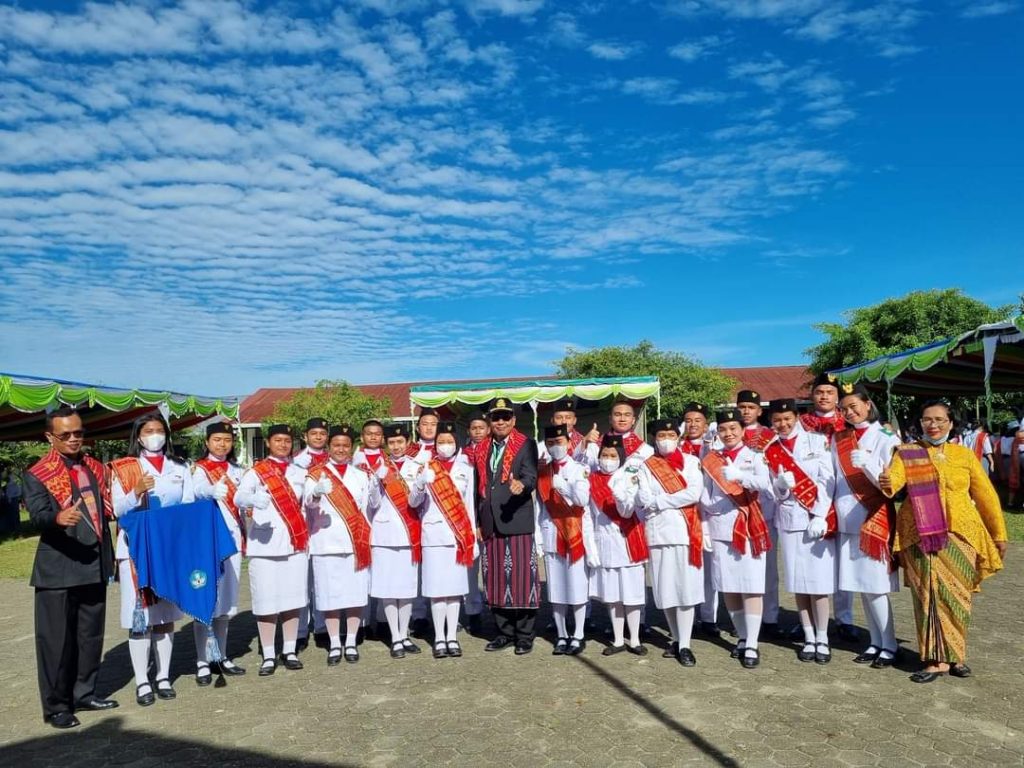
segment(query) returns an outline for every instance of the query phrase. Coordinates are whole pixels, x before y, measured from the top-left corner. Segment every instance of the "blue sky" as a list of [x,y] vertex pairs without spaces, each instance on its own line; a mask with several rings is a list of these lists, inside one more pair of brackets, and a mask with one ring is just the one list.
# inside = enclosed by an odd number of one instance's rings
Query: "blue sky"
[[341,377],[357,383],[545,373],[566,348],[633,343],[644,338],[722,366],[796,364],[819,338],[811,324],[913,289],[957,286],[988,303],[1011,303],[1023,288],[1024,66],[1018,42],[1024,26],[1020,3],[997,0],[681,0],[566,3],[549,0],[362,0],[353,4],[193,2],[0,4],[0,370],[105,383],[225,395]]

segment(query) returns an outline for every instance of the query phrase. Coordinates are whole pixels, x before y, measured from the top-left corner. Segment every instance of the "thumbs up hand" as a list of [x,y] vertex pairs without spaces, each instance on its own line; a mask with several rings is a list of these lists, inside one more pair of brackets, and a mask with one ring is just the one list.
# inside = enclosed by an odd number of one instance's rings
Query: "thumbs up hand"
[[525,489],[525,487],[521,481],[512,476],[509,483],[509,488],[510,492],[514,495],[518,495],[522,494]]
[[601,434],[598,429],[596,423],[594,423],[591,429],[586,436],[585,439],[588,443],[599,443],[601,440]]

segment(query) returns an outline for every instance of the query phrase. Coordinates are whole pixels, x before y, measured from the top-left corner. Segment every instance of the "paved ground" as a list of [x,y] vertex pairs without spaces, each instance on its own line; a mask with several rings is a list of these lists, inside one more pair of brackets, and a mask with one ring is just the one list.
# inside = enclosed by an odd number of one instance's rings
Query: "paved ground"
[[[0,766],[111,765],[134,766],[394,765],[631,766],[707,765],[810,766],[1021,765],[1024,761],[1024,674],[1021,667],[1024,596],[1024,545],[1013,545],[1007,570],[989,582],[978,601],[970,643],[975,676],[968,680],[945,679],[925,687],[908,682],[907,672],[916,668],[909,594],[897,596],[897,626],[906,651],[899,670],[874,671],[852,664],[853,648],[836,648],[831,665],[800,664],[787,644],[764,646],[762,667],[749,672],[728,658],[726,642],[696,641],[697,668],[688,670],[660,657],[661,646],[646,658],[600,656],[604,609],[595,609],[599,639],[579,658],[552,658],[548,641],[540,641],[530,657],[483,653],[484,640],[464,637],[464,659],[435,661],[426,654],[393,662],[383,644],[366,644],[359,664],[327,669],[323,650],[307,650],[304,671],[257,678],[255,627],[248,612],[233,624],[231,646],[252,673],[222,689],[194,687],[191,626],[179,632],[174,666],[178,699],[145,709],[135,706],[124,633],[116,627],[116,609],[108,612],[107,653],[100,688],[121,700],[122,708],[106,714],[82,714],[84,727],[60,734],[42,725],[37,699],[32,639],[31,590],[22,582],[0,581]],[[664,623],[651,607],[656,632],[651,645],[663,646]],[[111,591],[111,606],[117,606],[117,587]]]

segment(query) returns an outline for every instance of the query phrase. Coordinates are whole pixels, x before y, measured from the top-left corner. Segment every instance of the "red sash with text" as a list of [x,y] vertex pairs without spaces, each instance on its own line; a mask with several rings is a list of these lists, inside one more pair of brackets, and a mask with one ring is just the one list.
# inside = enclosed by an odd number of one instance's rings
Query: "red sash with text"
[[456,539],[456,562],[467,567],[471,566],[474,560],[473,551],[475,535],[466,506],[451,477],[440,461],[435,458],[428,465],[436,477],[429,485],[430,494],[442,512]]
[[237,486],[231,479],[222,462],[218,462],[208,457],[195,462],[195,466],[203,471],[211,485],[215,485],[223,479],[228,490],[227,497],[223,500],[217,501],[224,504],[240,528],[242,542],[242,554],[246,554],[246,530],[241,513],[234,501],[234,496],[237,490]]
[[752,555],[757,556],[771,549],[771,538],[756,495],[737,482],[726,480],[723,471],[727,461],[718,451],[710,451],[702,461],[703,468],[715,484],[733,503],[739,511],[732,533],[732,546],[741,553],[745,554],[747,541],[750,542]]
[[894,508],[891,502],[869,479],[862,470],[853,466],[852,453],[858,446],[857,430],[850,428],[836,434],[835,439],[840,465],[849,486],[857,500],[867,511],[867,516],[860,530],[860,549],[867,555],[873,559],[883,562],[890,561],[891,544],[890,540],[893,529]]
[[647,560],[649,556],[649,549],[646,539],[642,522],[635,515],[628,517],[623,517],[619,514],[610,485],[611,475],[595,473],[590,475],[591,498],[597,505],[601,512],[611,520],[619,529],[626,541],[627,552],[632,563],[641,563]]
[[309,536],[307,523],[301,509],[301,505],[285,475],[276,461],[265,459],[255,463],[252,469],[266,488],[276,509],[287,527],[293,549],[297,552],[303,552],[307,548]]
[[412,562],[417,563],[421,562],[422,551],[421,542],[421,520],[409,507],[408,494],[408,489],[396,463],[387,455],[383,459],[388,469],[388,473],[382,483],[384,491],[388,498],[396,509],[406,529],[412,552]]
[[582,507],[570,505],[553,486],[554,469],[552,463],[548,463],[539,468],[537,491],[558,533],[557,548],[558,555],[573,563],[584,557],[585,553],[582,531],[582,517],[585,511]]
[[[72,483],[71,474],[62,457],[54,448],[27,471],[42,483],[57,502],[60,509],[69,507],[72,499]],[[87,467],[96,480],[102,500],[103,517],[108,520],[114,516],[105,471],[102,463],[87,454],[80,462]]]
[[[777,475],[787,471],[792,473],[797,484],[792,491],[793,497],[810,514],[817,501],[818,495],[818,487],[806,473],[788,450],[784,448],[779,440],[775,440],[767,446],[764,452],[770,468],[774,468]],[[826,529],[825,538],[833,537],[837,529],[837,516],[834,505],[830,505],[826,518]]]
[[[527,442],[526,436],[517,430],[513,429],[506,438],[501,468],[500,482],[507,483],[511,475],[511,467],[517,453]],[[491,453],[493,441],[490,436],[478,445],[475,456],[475,461],[478,480],[478,488],[481,496],[486,494],[488,465]]]
[[743,435],[743,441],[747,448],[757,451],[763,451],[768,444],[776,437],[775,433],[772,429],[762,426],[758,426],[754,429],[749,430],[745,429]]
[[[317,483],[325,476],[330,480],[332,488],[326,496],[344,522],[349,533],[355,558],[355,571],[363,570],[370,566],[371,560],[371,526],[365,515],[361,512],[355,500],[343,481],[339,478],[326,465],[310,468],[308,476]],[[365,471],[360,468],[349,466],[348,471]]]
[[[673,494],[686,489],[687,485],[681,473],[681,465],[679,471],[667,460],[659,456],[651,456],[645,461],[645,465],[667,494]],[[680,509],[687,522],[689,541],[689,561],[695,567],[703,567],[703,539],[701,522],[697,504]],[[676,455],[682,461],[683,455],[677,451]]]

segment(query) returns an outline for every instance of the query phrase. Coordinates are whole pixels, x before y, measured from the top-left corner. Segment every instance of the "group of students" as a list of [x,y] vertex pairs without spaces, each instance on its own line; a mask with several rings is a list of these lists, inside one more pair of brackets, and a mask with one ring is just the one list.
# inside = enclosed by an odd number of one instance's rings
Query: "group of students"
[[1005,508],[1019,511],[1024,509],[1024,486],[1021,482],[1024,471],[1024,426],[1020,419],[1012,418],[1004,426],[1000,433],[990,433],[985,423],[979,421],[967,422],[962,432],[956,439],[974,452],[985,470],[994,481],[1003,498]]

